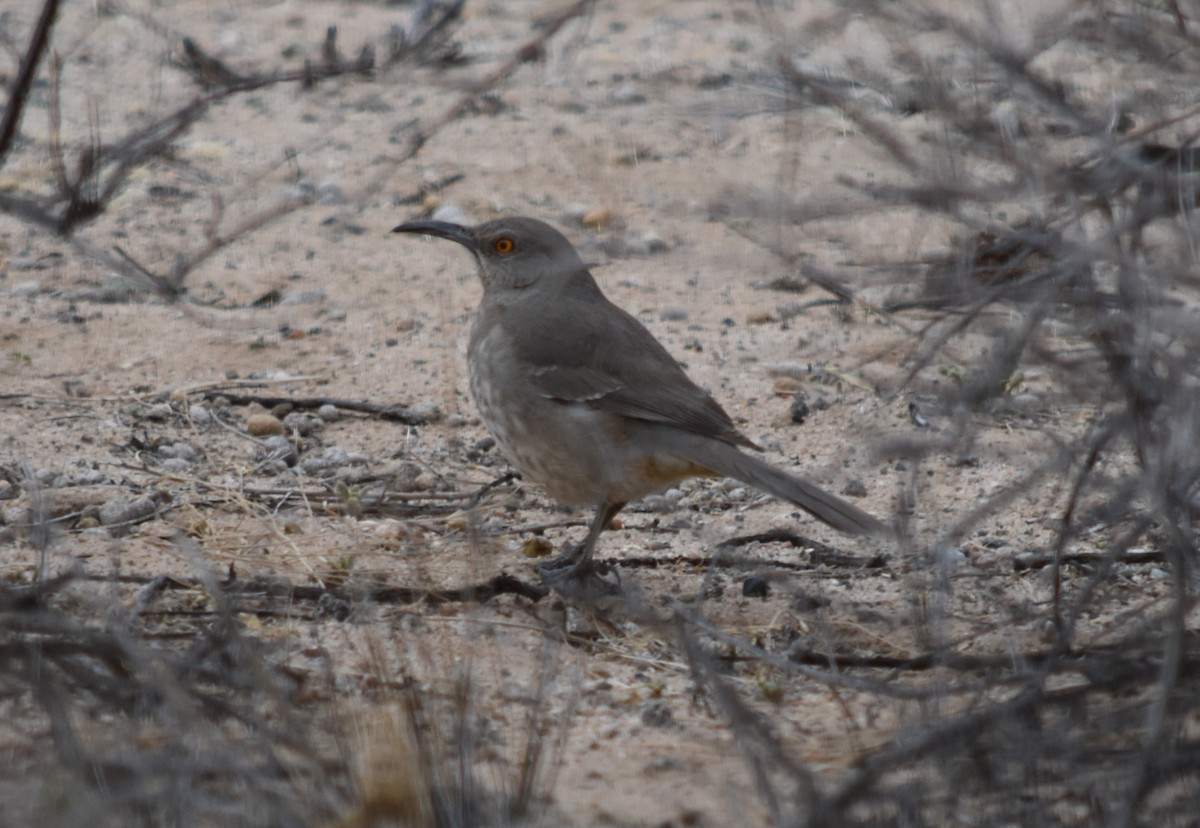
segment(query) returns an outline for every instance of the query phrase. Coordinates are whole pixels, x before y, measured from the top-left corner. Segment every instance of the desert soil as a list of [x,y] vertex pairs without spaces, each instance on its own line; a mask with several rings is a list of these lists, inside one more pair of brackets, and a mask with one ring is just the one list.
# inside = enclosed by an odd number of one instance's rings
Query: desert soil
[[[270,86],[217,104],[161,159],[138,169],[105,214],[80,232],[101,248],[119,247],[156,274],[203,245],[219,203],[224,230],[306,187],[317,199],[223,248],[188,278],[186,299],[174,305],[135,289],[57,239],[0,215],[0,469],[6,477],[0,575],[16,584],[35,578],[40,555],[16,527],[29,514],[31,475],[56,521],[45,566],[99,577],[71,594],[96,617],[135,600],[139,586],[109,576],[274,576],[305,587],[381,585],[436,591],[483,583],[502,572],[536,584],[536,553],[578,541],[589,513],[563,511],[534,486],[501,479],[508,468],[487,440],[467,390],[464,341],[480,290],[468,256],[456,246],[388,233],[400,221],[434,214],[470,223],[513,213],[552,221],[578,245],[608,296],[641,319],[777,465],[797,471],[889,520],[906,490],[914,543],[906,550],[842,537],[789,506],[728,481],[693,481],[628,509],[599,547],[654,612],[699,612],[724,634],[778,654],[835,651],[900,657],[924,647],[931,579],[951,578],[938,634],[982,654],[1037,645],[1050,585],[1037,568],[1013,572],[1017,555],[1046,551],[1063,491],[1040,482],[981,519],[965,542],[941,548],[939,534],[1024,473],[1061,436],[1084,427],[1086,418],[1030,371],[1006,414],[977,418],[977,439],[915,469],[885,447],[958,427],[933,401],[954,372],[941,362],[909,376],[923,317],[882,314],[882,302],[921,289],[912,262],[948,249],[951,229],[899,209],[796,222],[808,207],[853,201],[843,179],[882,182],[902,175],[835,110],[794,104],[774,68],[781,53],[835,73],[890,72],[888,40],[865,19],[840,20],[836,3],[806,3],[788,12],[735,1],[599,3],[548,40],[542,53],[434,133],[413,159],[398,162],[416,125],[428,125],[538,33],[560,3],[467,3],[455,60],[400,63],[360,76]],[[297,678],[295,704],[306,722],[339,722],[357,773],[369,775],[400,687],[446,696],[469,675],[473,714],[485,722],[490,748],[476,757],[500,789],[510,785],[530,710],[540,710],[563,740],[544,806],[561,825],[760,825],[770,816],[727,721],[703,697],[671,632],[614,609],[593,616],[556,600],[503,595],[484,602],[360,601],[333,611],[298,600],[287,613],[245,613],[240,619]],[[139,1],[66,5],[56,36],[63,59],[63,135],[70,148],[110,139],[171,110],[198,92],[178,63],[186,36],[241,73],[273,71],[319,55],[329,25],[346,55],[369,43],[382,55],[388,27],[408,24],[411,6],[368,3]],[[730,679],[791,752],[829,782],[931,711],[873,693],[829,686],[752,660],[730,663]],[[220,395],[359,400],[411,408],[415,425],[346,410],[288,420],[292,457],[276,458],[246,427],[262,410]],[[40,84],[24,121],[22,149],[3,171],[0,187],[51,188],[49,88]],[[2,738],[20,776],[41,768],[38,724],[9,721]],[[209,610],[200,590],[147,609],[151,634],[190,626],[161,608]],[[801,261],[827,268],[858,293],[848,305],[797,277]],[[1062,65],[1099,100],[1118,82],[1105,66],[1075,67],[1061,54]],[[1036,28],[1048,4],[1020,3],[1009,20],[1015,32]],[[796,534],[802,543],[721,544],[768,530]],[[8,34],[22,43],[33,9],[5,10]],[[144,496],[152,513],[127,525],[111,516]],[[798,42],[812,21],[832,19],[824,40]],[[895,119],[895,129],[917,134],[927,127],[919,116]],[[745,597],[744,582],[765,579],[766,597]],[[1101,638],[1110,619],[1094,617],[1086,634]],[[956,344],[963,365],[978,355],[970,341]],[[801,423],[792,414],[799,393],[809,408]],[[932,55],[944,34],[920,33]]]

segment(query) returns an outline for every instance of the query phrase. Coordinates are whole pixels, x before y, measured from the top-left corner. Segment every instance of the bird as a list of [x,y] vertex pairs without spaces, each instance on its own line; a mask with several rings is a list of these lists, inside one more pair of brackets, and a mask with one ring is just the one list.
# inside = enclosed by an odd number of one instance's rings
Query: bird
[[792,503],[834,528],[851,535],[884,536],[891,530],[879,520],[809,481],[775,467],[746,452],[762,450],[741,432],[714,397],[690,379],[681,365],[640,321],[603,295],[588,266],[567,238],[551,225],[531,217],[502,217],[470,227],[439,220],[416,220],[397,225],[392,232],[430,236],[455,242],[473,254],[484,290],[470,330],[467,355],[470,388],[482,420],[501,452],[525,479],[540,485],[554,500],[596,509],[583,542],[540,568],[544,579],[587,578],[596,573],[595,544],[617,514],[629,503],[693,477],[730,477]]

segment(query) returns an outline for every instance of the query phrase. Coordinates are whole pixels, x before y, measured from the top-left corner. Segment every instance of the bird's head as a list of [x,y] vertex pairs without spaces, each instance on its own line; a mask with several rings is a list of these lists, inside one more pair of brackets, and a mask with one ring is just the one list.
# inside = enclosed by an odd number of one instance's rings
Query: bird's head
[[537,219],[521,217],[507,217],[489,221],[473,227],[467,227],[447,222],[430,220],[404,223],[394,228],[393,232],[422,234],[454,241],[468,249],[476,259],[485,291],[522,289],[553,284],[585,270],[586,266],[570,242],[556,229]]

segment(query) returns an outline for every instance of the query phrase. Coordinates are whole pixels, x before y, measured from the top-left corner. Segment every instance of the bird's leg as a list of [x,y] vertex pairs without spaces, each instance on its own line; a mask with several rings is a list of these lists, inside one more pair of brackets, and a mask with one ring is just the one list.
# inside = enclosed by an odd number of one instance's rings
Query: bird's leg
[[620,501],[619,503],[604,503],[598,510],[591,524],[587,535],[582,543],[576,546],[563,555],[548,561],[539,568],[543,574],[558,577],[579,577],[591,574],[594,548],[602,532],[609,526],[613,519],[626,504]]

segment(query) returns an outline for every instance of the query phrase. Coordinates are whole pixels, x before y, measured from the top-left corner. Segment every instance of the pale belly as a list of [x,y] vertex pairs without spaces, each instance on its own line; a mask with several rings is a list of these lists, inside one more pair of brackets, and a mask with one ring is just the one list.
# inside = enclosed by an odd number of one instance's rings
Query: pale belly
[[654,438],[665,429],[613,415],[582,402],[561,402],[544,397],[512,368],[512,358],[487,337],[474,344],[469,362],[471,391],[482,419],[504,456],[528,480],[542,486],[552,498],[571,504],[625,503],[662,490],[684,478],[705,472],[702,468],[657,449],[664,441]]

